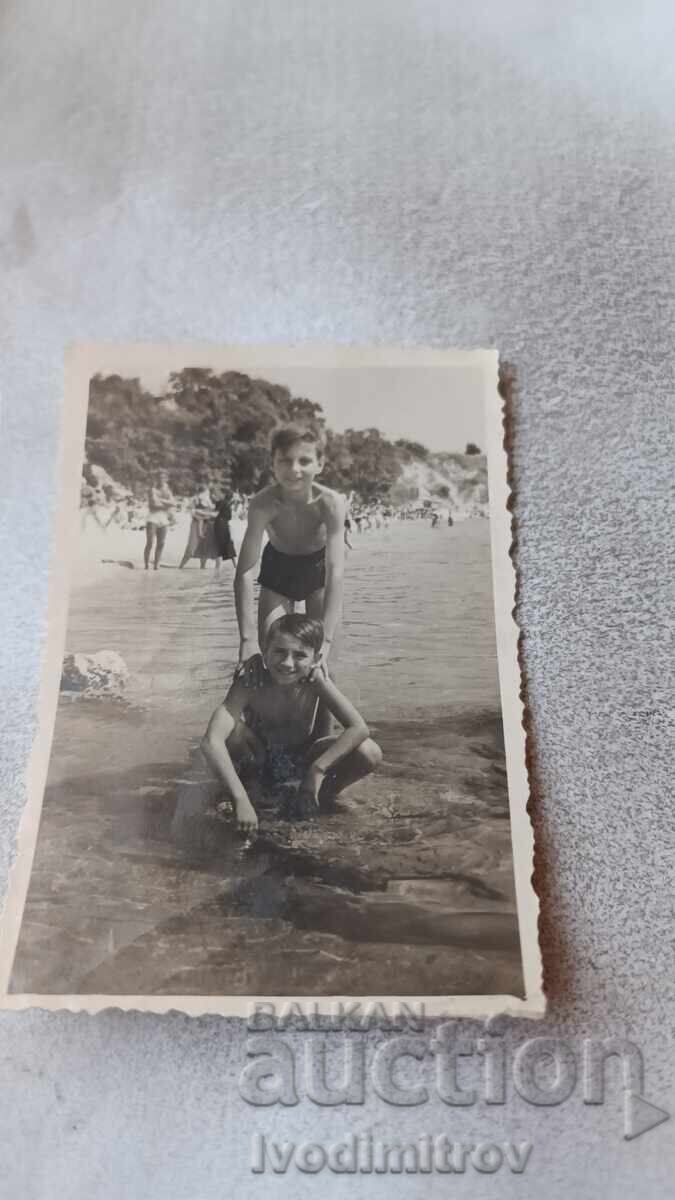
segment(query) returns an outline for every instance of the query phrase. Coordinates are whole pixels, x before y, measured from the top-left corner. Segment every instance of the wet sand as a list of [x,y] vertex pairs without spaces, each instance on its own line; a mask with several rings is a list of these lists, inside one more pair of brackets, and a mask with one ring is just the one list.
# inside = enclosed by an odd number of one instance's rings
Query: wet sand
[[[472,522],[458,532],[396,528],[362,536],[349,563],[345,632],[336,672],[341,686],[359,701],[385,756],[380,772],[343,793],[335,812],[309,824],[290,824],[264,812],[258,842],[246,851],[228,821],[203,815],[210,789],[190,750],[223,693],[237,646],[231,601],[231,567],[216,572],[159,572],[153,579],[108,566],[107,582],[96,576],[73,596],[67,650],[89,653],[106,646],[122,653],[132,673],[125,700],[61,698],[36,859],[11,987],[14,992],[125,994],[522,994],[502,737],[497,697],[487,549],[487,522]],[[419,583],[410,611],[404,611],[413,577]],[[377,602],[371,587],[389,583]]]

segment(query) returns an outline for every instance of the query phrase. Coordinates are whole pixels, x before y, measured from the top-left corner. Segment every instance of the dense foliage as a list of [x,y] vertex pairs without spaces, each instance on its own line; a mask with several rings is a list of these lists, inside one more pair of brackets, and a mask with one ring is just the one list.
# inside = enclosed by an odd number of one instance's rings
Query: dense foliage
[[171,375],[165,395],[158,397],[143,389],[138,379],[96,375],[91,381],[86,446],[88,463],[102,466],[117,481],[140,494],[158,469],[167,469],[170,485],[177,495],[190,496],[203,479],[215,489],[232,488],[250,495],[271,480],[269,450],[270,433],[278,424],[294,421],[322,426],[327,439],[326,464],[321,476],[322,482],[343,492],[355,491],[364,501],[387,498],[408,464],[465,458],[461,455],[433,455],[420,443],[400,439],[392,444],[375,428],[337,433],[327,429],[321,407],[307,399],[293,397],[285,387],[236,372],[217,374],[206,368],[187,368]]

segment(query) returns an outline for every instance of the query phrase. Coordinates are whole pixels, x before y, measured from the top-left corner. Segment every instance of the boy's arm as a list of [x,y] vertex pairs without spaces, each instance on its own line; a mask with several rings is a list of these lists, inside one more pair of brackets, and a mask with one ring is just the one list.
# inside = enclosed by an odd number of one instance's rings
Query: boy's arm
[[344,526],[345,514],[345,503],[343,497],[336,494],[329,507],[326,519],[326,578],[323,621],[325,633],[325,653],[327,658],[335,631],[342,614],[344,561],[345,553]]
[[364,742],[371,734],[364,719],[352,703],[341,693],[332,680],[325,676],[322,671],[317,671],[314,677],[314,685],[320,700],[344,728],[331,746],[327,747],[311,765],[310,770],[317,768],[324,774]]
[[255,497],[250,503],[246,531],[238,557],[234,583],[236,611],[240,637],[239,661],[244,662],[257,651],[257,634],[254,609],[254,574],[260,556],[262,541],[268,518],[267,508]]
[[224,703],[217,708],[211,718],[201,743],[202,752],[217,777],[224,785],[234,802],[238,817],[238,825],[241,830],[248,833],[256,829],[258,823],[256,814],[245,789],[238,775],[225,742],[235,727],[237,717],[240,713],[245,699],[245,693],[239,682],[235,681]]

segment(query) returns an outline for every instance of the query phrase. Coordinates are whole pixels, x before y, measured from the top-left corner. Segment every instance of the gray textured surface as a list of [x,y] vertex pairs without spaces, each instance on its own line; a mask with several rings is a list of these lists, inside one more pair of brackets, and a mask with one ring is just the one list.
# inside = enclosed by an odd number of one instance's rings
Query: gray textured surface
[[[673,15],[669,4],[476,5],[406,0],[246,2],[47,3],[5,2],[0,20],[2,151],[0,234],[3,423],[0,620],[3,628],[2,867],[5,874],[22,800],[22,773],[32,737],[46,598],[64,343],[72,339],[398,342],[497,346],[520,370],[514,433],[522,629],[532,723],[551,1018],[545,1023],[574,1037],[626,1032],[643,1047],[648,1097],[674,1111],[672,896],[673,813],[669,787],[673,703],[666,623],[666,579],[672,548],[673,207],[675,203]],[[602,1108],[584,1108],[577,1094],[559,1108],[389,1108],[372,1098],[365,1109],[252,1110],[236,1096],[244,1032],[221,1020],[111,1014],[96,1018],[6,1013],[0,1021],[4,1162],[1,1196],[212,1200],[233,1194],[446,1194],[445,1177],[254,1177],[248,1171],[248,1135],[253,1127],[279,1137],[328,1138],[377,1124],[381,1138],[451,1131],[455,1136],[531,1138],[535,1149],[525,1176],[463,1177],[463,1195],[665,1196],[675,1167],[673,1123],[624,1143],[617,1088]]]

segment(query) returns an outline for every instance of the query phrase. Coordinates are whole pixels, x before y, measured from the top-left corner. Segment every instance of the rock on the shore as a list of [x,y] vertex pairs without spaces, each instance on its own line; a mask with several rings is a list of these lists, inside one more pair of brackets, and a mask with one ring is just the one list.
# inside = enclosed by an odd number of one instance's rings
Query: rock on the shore
[[60,690],[66,693],[90,696],[118,696],[123,692],[129,677],[129,671],[123,658],[117,652],[110,650],[103,650],[91,655],[80,653],[66,655],[63,662]]

